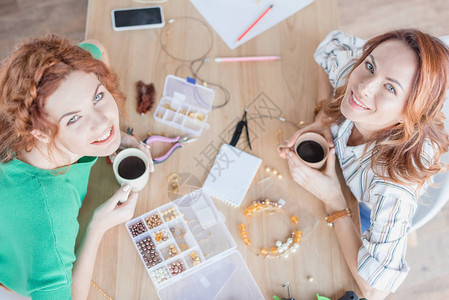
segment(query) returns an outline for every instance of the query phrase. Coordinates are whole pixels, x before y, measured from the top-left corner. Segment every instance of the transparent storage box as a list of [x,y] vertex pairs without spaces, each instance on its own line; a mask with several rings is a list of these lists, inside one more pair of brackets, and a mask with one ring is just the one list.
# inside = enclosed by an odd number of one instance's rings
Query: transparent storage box
[[229,299],[264,299],[264,298],[246,264],[236,248],[236,244],[224,223],[224,216],[216,210],[215,206],[210,198],[203,190],[200,189],[133,219],[126,223],[129,234],[150,277],[157,290],[159,296],[161,300],[182,299],[210,300]]
[[208,128],[207,120],[208,114],[211,110],[215,94],[213,90],[203,86],[196,84],[196,80],[192,78],[183,79],[169,74],[166,78],[163,95],[153,115],[156,121],[162,122],[167,125],[181,130],[193,136],[199,136],[204,128]]

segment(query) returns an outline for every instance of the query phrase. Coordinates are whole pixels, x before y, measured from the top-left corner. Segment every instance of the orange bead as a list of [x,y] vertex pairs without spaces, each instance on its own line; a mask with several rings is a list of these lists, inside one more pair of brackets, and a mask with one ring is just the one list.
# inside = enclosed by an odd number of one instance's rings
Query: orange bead
[[246,225],[244,224],[240,224],[239,228],[240,226],[240,230],[241,232],[246,231]]
[[243,239],[243,241],[247,246],[251,246],[252,244],[251,240],[247,238]]
[[292,223],[296,225],[297,223],[298,225],[299,221],[297,217],[296,216],[292,216],[291,219]]
[[261,254],[264,256],[266,256],[268,254],[268,250],[264,248],[261,250]]
[[248,209],[246,209],[244,214],[245,214],[246,217],[250,217],[252,214],[252,210]]
[[276,254],[278,252],[278,248],[274,247],[273,246],[270,250],[272,254]]
[[241,232],[240,234],[243,239],[247,238],[248,236],[247,232]]

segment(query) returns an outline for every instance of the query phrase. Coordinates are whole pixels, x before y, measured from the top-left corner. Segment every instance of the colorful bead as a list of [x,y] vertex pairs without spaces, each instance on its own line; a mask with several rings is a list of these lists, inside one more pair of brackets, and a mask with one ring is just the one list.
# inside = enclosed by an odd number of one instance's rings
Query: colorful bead
[[[277,257],[282,256],[285,258],[287,258],[290,252],[296,252],[300,242],[301,242],[302,232],[299,230],[291,232],[290,236],[285,241],[277,240],[275,244],[277,246],[275,247],[268,248],[263,248],[256,252],[265,257]],[[272,214],[285,205],[285,201],[283,199],[279,199],[279,201],[273,201],[269,199],[265,198],[260,198],[253,201],[244,211],[245,216],[250,217],[256,212],[264,210],[268,213]],[[249,236],[245,224],[240,224],[239,227],[240,231],[240,235],[245,245],[249,247],[253,244],[249,238]],[[295,216],[291,216],[290,220],[294,226],[299,223],[299,219]],[[276,170],[269,168],[273,173],[273,171],[277,172]],[[279,172],[275,174],[280,175]]]
[[299,223],[299,220],[296,216],[292,216],[291,219],[292,223],[295,224],[295,225]]

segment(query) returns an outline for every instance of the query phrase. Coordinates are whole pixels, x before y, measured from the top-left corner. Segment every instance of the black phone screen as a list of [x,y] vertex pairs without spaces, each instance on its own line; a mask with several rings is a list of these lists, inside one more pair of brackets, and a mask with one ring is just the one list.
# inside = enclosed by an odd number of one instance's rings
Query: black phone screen
[[153,7],[149,8],[144,8],[128,10],[121,10],[114,11],[115,25],[117,27],[123,27],[145,25],[154,24],[158,24],[162,23],[161,11],[159,7]]

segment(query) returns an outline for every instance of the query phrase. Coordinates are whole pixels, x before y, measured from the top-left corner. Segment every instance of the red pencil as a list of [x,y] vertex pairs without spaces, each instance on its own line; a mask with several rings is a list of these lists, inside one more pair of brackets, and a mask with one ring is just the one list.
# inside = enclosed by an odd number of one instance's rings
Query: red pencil
[[237,39],[237,42],[239,42],[253,27],[268,13],[273,6],[274,5],[270,5],[258,19]]

